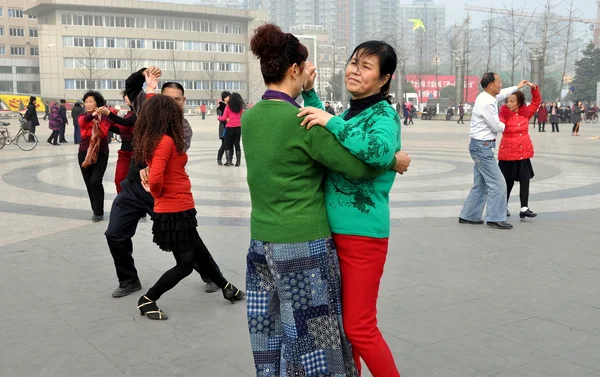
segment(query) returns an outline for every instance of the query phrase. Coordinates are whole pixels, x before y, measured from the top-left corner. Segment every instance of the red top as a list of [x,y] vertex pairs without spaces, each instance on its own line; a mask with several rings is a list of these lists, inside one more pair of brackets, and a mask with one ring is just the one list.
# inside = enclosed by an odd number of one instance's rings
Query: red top
[[[79,148],[79,152],[87,151],[90,141],[92,134],[93,122],[94,118],[91,113],[84,113],[79,116],[78,121],[80,129],[81,138]],[[100,151],[108,152],[108,134],[110,127],[115,124],[106,116],[102,116],[99,124],[100,136],[101,143],[100,146]]]
[[201,112],[206,112],[206,105],[204,104],[203,103],[200,107]]
[[533,116],[541,103],[541,97],[539,89],[532,89],[532,100],[529,106],[525,105],[521,106],[517,112],[513,112],[505,105],[500,108],[499,115],[500,121],[506,125],[499,148],[499,160],[508,161],[514,161],[532,158],[534,155],[533,145],[528,131],[529,127],[529,121]]
[[545,105],[544,106],[540,106],[538,112],[538,122],[540,122],[544,123],[548,121],[548,111]]
[[243,113],[243,110],[238,113],[233,112],[230,108],[229,106],[226,106],[225,110],[222,116],[218,117],[219,122],[220,121],[227,121],[226,126],[228,128],[236,127],[240,127],[241,125],[241,117]]
[[158,213],[167,213],[180,212],[193,209],[195,205],[191,190],[191,183],[185,169],[188,159],[186,152],[178,153],[172,138],[170,136],[164,135],[154,151],[153,156],[147,163],[149,167],[149,181],[150,191],[154,199],[154,211]]

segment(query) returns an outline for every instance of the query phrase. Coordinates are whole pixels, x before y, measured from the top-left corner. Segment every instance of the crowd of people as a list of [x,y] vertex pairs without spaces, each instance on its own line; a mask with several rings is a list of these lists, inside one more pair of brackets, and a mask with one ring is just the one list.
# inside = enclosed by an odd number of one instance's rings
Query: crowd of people
[[[328,101],[323,106],[314,89],[317,69],[309,60],[308,49],[293,35],[270,23],[257,28],[250,42],[250,51],[258,58],[266,90],[257,104],[248,109],[239,93],[222,92],[217,110],[218,136],[221,142],[216,164],[239,167],[242,160],[242,141],[251,201],[250,243],[246,259],[245,293],[225,277],[199,233],[194,198],[186,168],[193,132],[184,116],[185,88],[177,82],[163,82],[157,94],[162,71],[157,67],[142,68],[127,78],[122,98],[131,109],[123,118],[109,108],[99,91],[87,91],[72,111],[81,174],[88,193],[95,223],[104,219],[104,178],[109,158],[109,132],[122,135],[114,179],[117,195],[112,204],[105,237],[114,263],[119,286],[111,294],[117,299],[143,289],[133,259],[133,238],[140,220],[147,215],[152,219],[152,240],[161,250],[172,253],[175,263],[136,302],[140,314],[152,320],[166,320],[169,315],[156,304],[160,298],[195,270],[206,284],[206,292],[221,291],[224,299],[232,303],[244,300],[251,345],[257,376],[360,376],[363,361],[374,377],[400,377],[395,360],[377,325],[377,299],[389,247],[390,227],[389,195],[397,175],[406,173],[412,160],[402,149],[400,117],[389,101],[390,84],[398,63],[395,49],[384,41],[367,41],[355,47],[345,67],[345,86],[351,97],[349,107],[338,114]],[[474,163],[474,183],[458,219],[461,224],[481,224],[485,206],[487,225],[499,229],[510,229],[508,203],[515,181],[520,183],[521,219],[538,216],[529,207],[529,188],[534,172],[531,160],[535,154],[528,129],[529,121],[538,112],[539,132],[544,132],[547,119],[558,132],[556,102],[549,107],[542,103],[539,86],[526,80],[503,90],[500,76],[489,71],[481,79],[482,92],[478,96],[472,111],[469,151]],[[64,141],[64,127],[68,122],[63,100],[50,106],[48,117],[52,134],[48,141],[52,146]],[[583,107],[575,106],[573,135],[577,135]],[[405,125],[412,124],[413,106],[403,105]],[[34,123],[35,100],[33,96],[26,115]],[[521,89],[529,85],[532,96],[529,106]],[[501,131],[503,135],[496,162],[496,138]],[[458,122],[463,122],[464,108],[461,102]],[[303,107],[295,99],[302,98]]]

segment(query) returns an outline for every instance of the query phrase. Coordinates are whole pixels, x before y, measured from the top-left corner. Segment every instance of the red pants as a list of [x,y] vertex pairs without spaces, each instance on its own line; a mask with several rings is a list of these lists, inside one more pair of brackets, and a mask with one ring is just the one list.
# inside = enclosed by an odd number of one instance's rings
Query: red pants
[[382,276],[388,248],[388,238],[382,239],[348,235],[332,234],[337,250],[341,269],[343,318],[344,330],[352,346],[353,356],[360,374],[361,368],[360,360],[362,357],[373,377],[400,377],[392,354],[389,348],[377,326],[376,316],[377,312],[376,305],[379,291],[380,281]]
[[121,187],[120,183],[126,178],[128,174],[133,151],[118,150],[118,156],[115,173],[115,182],[117,194],[121,192]]

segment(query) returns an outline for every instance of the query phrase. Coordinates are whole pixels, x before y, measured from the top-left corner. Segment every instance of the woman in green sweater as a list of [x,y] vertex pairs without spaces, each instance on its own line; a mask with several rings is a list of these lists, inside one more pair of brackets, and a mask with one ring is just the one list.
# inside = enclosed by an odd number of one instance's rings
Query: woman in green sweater
[[[342,284],[343,321],[346,334],[351,343],[354,358],[360,373],[360,358],[364,360],[373,377],[400,377],[392,354],[377,326],[376,309],[379,287],[388,250],[388,240],[390,228],[389,193],[395,179],[395,172],[389,171],[377,177],[359,180],[349,179],[335,171],[329,170],[325,184],[326,200],[328,217],[340,263]],[[400,148],[400,120],[396,112],[386,100],[390,87],[390,82],[397,65],[397,58],[393,47],[383,41],[367,41],[356,47],[346,67],[345,78],[346,88],[351,94],[350,108],[337,117],[324,111],[320,101],[315,101],[313,96],[305,96],[305,106],[314,106],[303,108],[297,117],[305,117],[302,123],[309,129],[315,125],[322,126],[338,139],[345,148],[370,166],[378,168],[389,165]],[[306,86],[313,86],[311,81]]]
[[[305,83],[314,81],[314,68],[305,62],[309,51],[291,34],[282,32],[278,25],[266,24],[257,29],[250,43],[251,50],[260,60],[261,70],[267,89],[261,100],[242,116],[242,138],[252,205],[251,222],[251,242],[247,258],[247,317],[257,376],[299,376],[348,377],[358,375],[343,328],[339,264],[327,217],[323,182],[327,171],[333,171],[349,179],[357,179],[385,174],[397,164],[394,158],[380,168],[369,167],[344,148],[331,133],[319,126],[307,132],[300,125],[302,119],[298,118],[299,106],[293,98],[299,96]],[[307,96],[316,96],[312,90]]]

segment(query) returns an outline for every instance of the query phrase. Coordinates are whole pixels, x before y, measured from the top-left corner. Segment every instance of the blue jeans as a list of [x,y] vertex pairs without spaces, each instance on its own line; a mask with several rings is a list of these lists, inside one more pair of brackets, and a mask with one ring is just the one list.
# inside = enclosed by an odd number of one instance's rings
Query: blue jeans
[[483,141],[471,139],[469,149],[472,158],[475,164],[474,169],[474,184],[466,200],[460,215],[460,218],[471,221],[480,221],[487,201],[486,221],[490,222],[495,222],[506,221],[507,217],[507,208],[506,183],[495,157],[494,153],[496,145],[495,141]]

